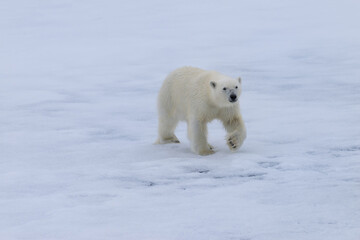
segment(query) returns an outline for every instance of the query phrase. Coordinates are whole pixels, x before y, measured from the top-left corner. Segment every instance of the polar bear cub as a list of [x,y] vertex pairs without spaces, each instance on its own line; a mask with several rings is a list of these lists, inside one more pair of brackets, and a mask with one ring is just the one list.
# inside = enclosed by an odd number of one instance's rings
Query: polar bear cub
[[223,124],[227,132],[226,141],[230,150],[235,150],[239,149],[246,137],[246,130],[239,108],[239,98],[241,91],[241,78],[236,79],[226,76],[214,71],[208,71],[193,67],[182,67],[170,73],[164,81],[158,96],[158,113],[159,117],[158,128],[158,138],[156,143],[162,144],[169,143],[179,143],[179,139],[175,136],[174,131],[179,121],[186,121],[188,128],[188,138],[190,139],[192,151],[201,155],[208,155],[214,153],[214,148],[207,141],[207,123],[215,119],[219,119]]

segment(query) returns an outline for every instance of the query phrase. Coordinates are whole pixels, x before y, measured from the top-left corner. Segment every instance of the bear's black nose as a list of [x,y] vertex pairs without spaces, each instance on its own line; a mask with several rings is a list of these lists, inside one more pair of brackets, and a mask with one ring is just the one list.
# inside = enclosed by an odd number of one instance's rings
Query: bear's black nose
[[230,97],[230,98],[232,101],[236,100],[237,96],[235,94],[231,94]]

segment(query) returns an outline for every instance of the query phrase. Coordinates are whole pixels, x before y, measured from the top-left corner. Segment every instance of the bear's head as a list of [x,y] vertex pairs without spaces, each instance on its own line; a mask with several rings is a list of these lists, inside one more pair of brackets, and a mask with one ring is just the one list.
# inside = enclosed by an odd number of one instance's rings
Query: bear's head
[[238,102],[239,97],[241,93],[241,78],[239,77],[236,79],[228,77],[226,78],[222,78],[210,81],[210,83],[212,94],[211,92],[212,99],[215,104],[220,107],[228,107],[232,106]]

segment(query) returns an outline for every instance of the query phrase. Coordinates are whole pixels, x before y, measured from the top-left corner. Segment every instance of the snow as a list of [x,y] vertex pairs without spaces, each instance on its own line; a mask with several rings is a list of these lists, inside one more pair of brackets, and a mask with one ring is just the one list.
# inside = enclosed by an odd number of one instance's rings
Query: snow
[[[0,239],[134,239],[262,240],[301,239],[354,240],[360,238],[360,23],[359,1],[280,1],[166,1],[162,0],[146,1],[80,1],[3,0],[0,7]],[[216,147],[216,154],[204,158],[190,152],[185,123],[180,124],[176,132],[182,144],[154,145],[157,129],[156,96],[163,80],[170,71],[185,64],[215,70],[234,77],[241,76],[243,81],[243,93],[241,97],[241,110],[247,127],[248,137],[240,152],[229,152],[224,140],[225,132],[219,122],[212,122],[209,127],[209,142]]]

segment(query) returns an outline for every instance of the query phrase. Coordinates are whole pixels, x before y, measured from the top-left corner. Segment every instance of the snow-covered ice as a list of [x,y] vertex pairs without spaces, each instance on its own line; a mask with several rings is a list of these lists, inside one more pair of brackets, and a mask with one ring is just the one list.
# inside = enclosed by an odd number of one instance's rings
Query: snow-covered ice
[[[181,240],[185,239],[208,240],[317,240],[360,240],[360,1],[299,1],[249,1],[148,1],[82,0],[76,1],[2,0],[0,7],[0,239],[68,239]],[[156,96],[163,80],[170,71],[185,64],[214,70],[243,79],[242,112],[247,127],[248,137],[242,149],[234,154],[229,151],[224,140],[225,132],[218,121],[209,125],[209,142],[216,147],[216,154],[204,157],[197,156],[190,151],[185,124],[180,124],[176,132],[182,144],[154,145],[157,131]]]

